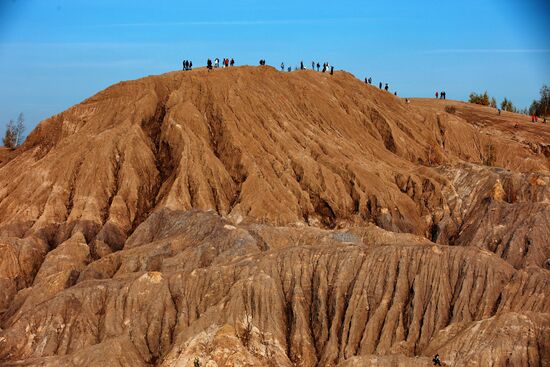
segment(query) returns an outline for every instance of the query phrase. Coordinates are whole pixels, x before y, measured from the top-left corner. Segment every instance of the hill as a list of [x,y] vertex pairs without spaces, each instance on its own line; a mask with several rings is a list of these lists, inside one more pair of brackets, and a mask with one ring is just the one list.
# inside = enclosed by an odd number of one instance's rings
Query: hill
[[[450,365],[520,365],[549,363],[550,226],[550,127],[530,124],[523,116],[452,101],[412,99],[411,103],[363,83],[344,71],[332,75],[305,70],[285,74],[268,67],[241,67],[224,69],[175,72],[117,84],[40,124],[23,145],[0,162],[0,283],[6,291],[0,299],[0,360],[9,365],[73,365],[192,366],[195,358],[218,365],[328,366],[421,364],[438,352]],[[455,106],[455,113],[445,112],[448,105]]]

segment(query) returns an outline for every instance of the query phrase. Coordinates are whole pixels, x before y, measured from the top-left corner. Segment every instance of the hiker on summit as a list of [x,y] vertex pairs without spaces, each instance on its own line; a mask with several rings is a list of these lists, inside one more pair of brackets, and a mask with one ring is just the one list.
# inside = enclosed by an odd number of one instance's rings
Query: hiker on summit
[[334,66],[331,66],[330,76],[331,75],[335,74],[334,73]]
[[444,91],[443,93],[442,91],[443,99],[446,100],[446,92]]
[[218,68],[219,66],[219,58],[216,58],[214,62],[214,68]]
[[379,89],[382,89],[382,82],[380,82],[379,85]]
[[372,85],[372,79],[373,78],[369,77],[368,82],[369,85]]
[[320,66],[319,62],[317,62],[316,66],[317,68],[318,73],[320,70]]
[[230,61],[230,65],[232,68],[235,64],[235,62],[233,58],[232,57]]
[[364,81],[366,85],[367,83],[368,85],[368,79],[365,77]]
[[207,68],[209,72],[212,68],[212,63],[211,59],[208,59],[207,62]]
[[284,71],[285,67],[284,69],[284,64],[282,61],[280,68],[281,66],[281,71]]
[[439,97],[439,93],[437,90],[435,94],[436,99],[440,98]]
[[300,70],[304,70],[304,66],[303,61],[301,61],[300,66]]
[[314,72],[315,68],[315,63],[316,62],[312,61],[312,69]]
[[388,83],[385,83],[385,89],[384,87],[385,91],[387,91],[388,93],[389,89]]

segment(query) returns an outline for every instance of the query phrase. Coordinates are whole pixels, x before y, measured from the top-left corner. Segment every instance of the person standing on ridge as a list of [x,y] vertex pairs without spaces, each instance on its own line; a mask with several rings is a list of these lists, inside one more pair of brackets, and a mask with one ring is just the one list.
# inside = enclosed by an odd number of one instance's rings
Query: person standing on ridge
[[304,66],[303,61],[301,61],[300,68],[300,70],[304,70]]
[[209,72],[212,68],[212,63],[211,59],[208,59],[207,62],[207,68]]
[[320,70],[320,66],[319,62],[317,62],[316,66],[317,68],[318,73]]
[[382,82],[380,82],[379,85],[379,89],[382,89]]
[[369,77],[368,82],[369,85],[372,85],[372,79],[373,78]]
[[334,66],[331,66],[330,76],[331,75],[335,74],[334,73]]
[[312,69],[314,72],[315,68],[315,63],[316,62],[312,61]]
[[435,94],[436,99],[438,99],[439,95],[439,93],[437,90]]
[[281,71],[284,71],[284,64],[282,61],[280,68],[281,66]]
[[235,64],[235,62],[233,58],[232,58],[230,62],[230,66],[234,66]]
[[384,87],[385,91],[389,91],[389,88],[388,83],[385,83],[385,89]]

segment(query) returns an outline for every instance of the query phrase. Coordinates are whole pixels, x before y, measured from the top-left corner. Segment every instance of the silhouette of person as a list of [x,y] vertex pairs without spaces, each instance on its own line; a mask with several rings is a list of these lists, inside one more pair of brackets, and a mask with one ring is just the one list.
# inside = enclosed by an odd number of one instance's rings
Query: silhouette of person
[[318,72],[320,70],[320,66],[319,61],[316,65],[317,69]]
[[382,89],[382,82],[380,82],[379,85],[379,89]]
[[389,89],[388,83],[385,83],[385,90],[388,91]]
[[436,354],[433,359],[434,366],[442,366],[441,363],[440,359],[438,354]]
[[331,66],[330,76],[331,75],[333,75],[334,71],[334,66]]
[[211,59],[208,59],[207,62],[207,68],[209,72],[212,68],[212,63]]
[[439,95],[439,93],[437,90],[435,94],[436,99],[438,99]]
[[281,67],[280,65],[281,68],[281,71],[284,71],[284,63],[281,63]]
[[233,58],[232,58],[230,62],[230,66],[234,66],[235,64],[235,62]]
[[301,60],[300,66],[300,70],[303,70],[304,68],[303,60],[302,62]]
[[292,72],[290,71],[292,70],[290,66],[288,68],[288,72]]
[[315,63],[316,62],[312,61],[312,69],[314,72],[315,68]]

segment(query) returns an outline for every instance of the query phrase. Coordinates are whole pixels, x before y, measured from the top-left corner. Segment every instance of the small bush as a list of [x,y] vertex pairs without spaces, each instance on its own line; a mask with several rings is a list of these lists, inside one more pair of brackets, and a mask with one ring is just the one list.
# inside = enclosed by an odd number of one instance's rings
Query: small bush
[[445,110],[447,113],[454,114],[456,113],[456,109],[455,106],[447,105],[445,108]]

